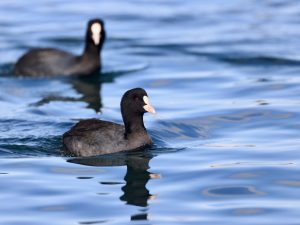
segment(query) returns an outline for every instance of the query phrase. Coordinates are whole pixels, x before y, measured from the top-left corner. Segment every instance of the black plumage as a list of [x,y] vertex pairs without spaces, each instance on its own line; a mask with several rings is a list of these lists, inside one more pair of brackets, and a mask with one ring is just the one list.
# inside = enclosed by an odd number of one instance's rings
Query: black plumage
[[122,125],[111,122],[94,119],[90,119],[81,121],[63,135],[63,150],[66,154],[74,156],[88,156],[112,153],[139,149],[151,145],[152,141],[144,125],[143,118],[144,113],[147,112],[155,113],[154,109],[150,104],[145,90],[141,88],[136,88],[128,91],[123,95],[121,102],[121,111],[124,123],[124,125]]
[[82,54],[78,56],[68,52],[61,50],[53,48],[39,48],[33,49],[24,54],[15,64],[13,74],[20,76],[30,76],[34,77],[43,76],[60,76],[83,75],[87,75],[92,74],[98,72],[101,68],[101,51],[105,38],[104,22],[99,19],[92,19],[88,23],[85,40],[85,48]]

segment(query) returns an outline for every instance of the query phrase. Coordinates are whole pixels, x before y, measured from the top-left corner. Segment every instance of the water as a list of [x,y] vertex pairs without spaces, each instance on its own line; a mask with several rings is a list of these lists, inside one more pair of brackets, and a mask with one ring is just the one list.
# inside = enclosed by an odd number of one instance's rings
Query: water
[[[158,0],[154,1],[118,0],[89,1],[50,0],[39,1],[1,0],[0,5],[0,105],[0,225],[71,224],[252,224],[293,225],[300,224],[300,150],[299,122],[300,116],[300,54],[300,2],[293,0],[238,0],[226,1],[216,0],[204,1]],[[121,123],[119,108],[120,98],[124,91],[137,86],[145,87],[158,113],[156,117],[145,115],[146,126],[154,140],[155,146],[142,152],[87,158],[68,158],[60,155],[61,135],[81,118],[100,118]],[[86,20],[98,16],[105,20],[108,38],[103,51],[103,74],[89,79],[38,79],[12,78],[9,72],[15,60],[29,48],[37,46],[61,48],[79,54],[82,50]]]

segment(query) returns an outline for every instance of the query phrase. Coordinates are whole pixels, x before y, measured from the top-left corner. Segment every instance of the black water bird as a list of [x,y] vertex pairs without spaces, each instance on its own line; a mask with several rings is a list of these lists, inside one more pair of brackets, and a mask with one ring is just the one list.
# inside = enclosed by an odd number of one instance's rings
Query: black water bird
[[15,64],[13,73],[14,75],[23,76],[39,77],[40,76],[61,76],[84,75],[89,75],[98,72],[101,68],[101,52],[105,38],[104,22],[99,19],[91,19],[88,23],[85,40],[85,48],[82,54],[78,56],[68,52],[61,50],[53,48],[39,48],[33,49],[24,54]]
[[147,94],[145,90],[141,88],[136,88],[127,91],[123,96],[121,102],[121,111],[124,125],[122,125],[111,122],[94,119],[83,120],[78,123],[63,135],[63,149],[64,153],[74,156],[89,156],[113,153],[117,152],[135,150],[149,146],[152,144],[152,140],[148,134],[143,121],[143,116],[145,112],[155,113],[154,109],[151,105]]

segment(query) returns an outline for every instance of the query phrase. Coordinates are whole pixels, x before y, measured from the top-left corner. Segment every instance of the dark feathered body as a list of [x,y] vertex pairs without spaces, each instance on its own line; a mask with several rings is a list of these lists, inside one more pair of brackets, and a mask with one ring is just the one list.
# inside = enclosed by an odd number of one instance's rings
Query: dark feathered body
[[125,126],[110,122],[94,119],[89,119],[81,121],[74,126],[70,131],[66,132],[63,136],[63,150],[66,154],[70,155],[79,156],[88,156],[105,154],[124,151],[134,150],[151,145],[152,141],[146,130],[137,130],[129,135],[125,135]]
[[[61,76],[84,75],[88,75],[97,72],[101,69],[101,58],[100,53],[102,49],[105,38],[105,34],[104,25],[103,21],[99,19],[92,19],[88,23],[85,40],[85,46],[84,50],[82,54],[78,56],[68,52],[59,49],[49,48],[37,48],[30,50],[21,57],[15,64],[13,74],[19,76],[29,76],[33,77],[44,76]],[[98,30],[93,29],[96,24]]]
[[125,151],[136,150],[151,145],[152,141],[145,127],[144,128],[143,116],[145,112],[150,112],[155,113],[154,109],[150,104],[145,90],[141,88],[137,88],[127,91],[123,96],[121,102],[121,111],[124,123],[125,126],[111,122],[94,119],[83,120],[78,123],[63,135],[63,150],[66,154],[74,156],[91,156]]
[[14,70],[14,75],[47,76],[59,76],[82,75],[88,75],[96,72],[100,70],[100,61],[99,54],[90,54],[86,53],[81,56],[75,56],[72,54],[61,50],[48,48],[42,49],[35,49],[31,50],[21,57],[15,65]]

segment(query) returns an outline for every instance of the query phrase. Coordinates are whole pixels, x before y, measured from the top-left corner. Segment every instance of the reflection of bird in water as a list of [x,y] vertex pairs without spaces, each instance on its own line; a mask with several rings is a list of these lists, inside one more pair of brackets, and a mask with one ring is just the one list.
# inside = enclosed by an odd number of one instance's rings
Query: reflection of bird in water
[[124,194],[120,197],[120,200],[124,201],[128,204],[133,205],[140,206],[144,207],[148,205],[148,199],[151,198],[151,195],[146,187],[146,185],[150,178],[150,172],[148,171],[149,167],[149,162],[151,158],[133,157],[127,164],[127,171],[125,176],[124,179],[126,181],[126,185],[122,187],[122,190]]
[[98,74],[94,75],[96,76],[81,77],[66,79],[64,81],[72,85],[75,90],[80,94],[83,96],[78,98],[70,97],[66,97],[58,95],[50,95],[46,96],[41,100],[31,105],[37,106],[41,106],[49,103],[55,101],[74,102],[83,101],[87,103],[87,108],[95,110],[97,113],[101,111],[102,105],[101,96],[100,91],[101,93],[101,86],[102,84],[99,78]]
[[87,103],[88,104],[87,108],[94,109],[97,113],[101,111],[102,106],[101,95],[101,83],[97,77],[92,76],[90,77],[81,77],[78,79],[73,81],[72,83],[75,90],[81,94],[82,94],[82,96],[79,100],[79,101],[83,101]]
[[[113,80],[117,77],[140,70],[141,69],[131,69],[133,70],[116,71],[96,73],[88,76],[83,76],[63,78],[61,81],[66,83],[71,84],[75,91],[83,96],[78,98],[72,97],[67,97],[53,94],[45,96],[39,101],[30,105],[35,106],[41,106],[49,103],[54,101],[73,102],[78,102],[83,101],[88,104],[86,108],[95,110],[96,114],[97,113],[101,112],[101,108],[103,107],[101,97],[101,89],[102,83],[110,83],[115,81]],[[142,70],[145,66],[141,68]]]
[[[123,194],[120,198],[120,200],[126,202],[127,204],[144,207],[148,206],[148,200],[154,198],[146,187],[146,185],[151,178],[160,177],[156,174],[152,174],[148,171],[149,167],[149,163],[153,156],[149,154],[143,155],[135,153],[131,153],[129,154],[121,154],[105,155],[96,157],[74,158],[68,160],[68,162],[92,166],[120,166],[127,165],[127,171],[124,179],[126,182],[125,186],[122,187]],[[140,215],[135,215],[131,218],[134,220],[136,216],[142,216]],[[143,213],[143,217],[145,216]]]

